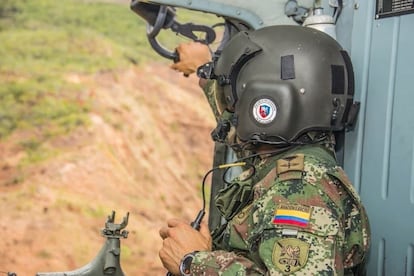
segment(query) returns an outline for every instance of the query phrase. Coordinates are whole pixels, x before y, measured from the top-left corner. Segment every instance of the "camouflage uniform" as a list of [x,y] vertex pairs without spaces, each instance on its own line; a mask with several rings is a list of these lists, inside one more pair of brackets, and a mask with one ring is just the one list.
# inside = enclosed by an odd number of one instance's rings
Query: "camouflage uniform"
[[[255,172],[247,170],[216,196],[215,203],[228,223],[212,232],[214,246],[213,251],[197,252],[191,266],[191,275],[354,275],[364,274],[356,269],[363,266],[366,254],[369,248],[370,238],[368,219],[359,197],[344,172],[337,164],[332,151],[321,145],[308,145],[295,147],[286,152],[256,161]],[[209,84],[204,90],[217,118],[221,117],[214,102],[214,88]]]
[[251,171],[246,171],[216,197],[216,203],[228,222],[223,229],[213,233],[215,249],[211,252],[198,252],[191,266],[192,275],[343,275],[350,269],[363,262],[369,243],[369,226],[365,211],[352,185],[341,168],[337,166],[335,160],[325,147],[313,145],[308,145],[294,148],[287,152],[261,161],[256,166],[256,173],[250,178]]

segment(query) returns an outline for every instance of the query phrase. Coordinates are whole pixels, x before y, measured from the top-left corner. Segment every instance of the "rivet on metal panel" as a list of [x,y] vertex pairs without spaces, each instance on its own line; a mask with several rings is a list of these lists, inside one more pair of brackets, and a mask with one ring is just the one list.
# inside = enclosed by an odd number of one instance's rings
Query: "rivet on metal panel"
[[357,2],[354,3],[354,8],[355,10],[359,9],[359,3]]

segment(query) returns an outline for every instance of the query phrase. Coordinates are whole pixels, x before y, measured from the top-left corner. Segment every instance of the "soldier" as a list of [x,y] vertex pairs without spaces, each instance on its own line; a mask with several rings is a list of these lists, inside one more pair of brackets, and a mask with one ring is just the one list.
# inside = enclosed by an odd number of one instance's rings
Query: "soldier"
[[[353,101],[353,74],[352,65],[347,54],[334,39],[319,31],[299,26],[272,26],[235,35],[224,48],[220,56],[213,64],[214,92],[218,117],[226,113],[226,118],[236,132],[232,140],[238,149],[252,153],[250,157],[244,158],[249,164],[248,168],[215,197],[215,203],[227,223],[210,233],[204,224],[198,233],[187,222],[177,219],[169,220],[166,227],[160,228],[160,235],[164,242],[159,254],[164,267],[175,275],[363,275],[365,262],[370,242],[368,218],[358,195],[345,173],[336,161],[334,131],[342,131],[352,120],[351,112]],[[181,61],[186,58],[180,53]]]

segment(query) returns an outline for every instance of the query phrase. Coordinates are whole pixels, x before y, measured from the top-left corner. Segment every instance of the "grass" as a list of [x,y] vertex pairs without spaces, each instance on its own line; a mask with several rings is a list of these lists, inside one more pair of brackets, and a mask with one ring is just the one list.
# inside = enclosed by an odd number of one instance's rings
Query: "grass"
[[0,6],[0,80],[2,84],[0,88],[0,139],[4,139],[18,129],[35,129],[40,143],[53,136],[67,133],[76,127],[87,123],[86,114],[89,110],[87,103],[81,105],[77,99],[81,88],[64,80],[66,75],[72,73],[87,74],[123,68],[132,62],[136,64],[151,58],[157,58],[148,46],[143,33],[145,26],[125,5],[92,1],[68,0],[57,1],[53,0],[27,0],[11,1],[5,0]]
[[[131,65],[144,64],[149,61],[168,62],[156,54],[150,47],[145,34],[146,26],[144,21],[131,11],[127,3],[94,0],[3,0],[0,4],[0,83],[0,142],[19,130],[32,134],[18,142],[28,154],[24,164],[41,161],[54,154],[43,146],[50,138],[69,133],[75,128],[88,124],[89,103],[79,99],[89,98],[81,94],[86,92],[80,86],[67,80],[71,74],[87,75],[125,68]],[[176,18],[181,22],[191,22],[209,24],[217,21],[215,16],[201,16],[197,13],[179,10]],[[169,31],[163,30],[160,34],[160,42],[169,49],[173,49],[180,42],[187,40],[175,35]]]
[[21,0],[15,1],[3,0],[0,6],[0,83],[0,142],[18,130],[31,133],[18,142],[26,152],[25,164],[41,161],[49,157],[53,151],[48,150],[43,146],[47,140],[59,135],[64,135],[76,128],[88,123],[89,104],[78,100],[82,92],[82,88],[65,80],[67,74],[93,74],[99,72],[123,68],[132,63],[137,64],[149,59],[159,59],[148,46],[144,32],[145,24],[130,11],[128,6],[111,3],[102,3],[95,1],[65,0]]

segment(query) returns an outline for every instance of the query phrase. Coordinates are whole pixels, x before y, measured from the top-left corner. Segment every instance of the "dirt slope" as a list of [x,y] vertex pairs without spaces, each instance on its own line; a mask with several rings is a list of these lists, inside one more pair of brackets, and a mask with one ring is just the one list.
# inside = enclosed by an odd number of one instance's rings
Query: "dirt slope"
[[79,105],[90,98],[93,102],[90,114],[91,123],[88,127],[79,129],[67,136],[51,141],[49,146],[58,150],[58,156],[23,171],[25,178],[17,184],[9,185],[21,172],[16,165],[25,155],[13,141],[26,133],[18,133],[0,145],[0,229],[0,271],[15,271],[18,276],[33,275],[39,271],[61,271],[75,269],[89,262],[99,250],[104,241],[99,232],[103,226],[107,215],[113,210],[117,211],[116,223],[127,213],[131,212],[128,228],[130,233],[128,239],[122,241],[122,265],[126,275],[161,275],[165,272],[158,258],[158,251],[161,245],[158,230],[167,218],[178,216],[191,220],[201,207],[200,192],[200,182],[205,172],[210,168],[212,161],[213,144],[210,139],[210,132],[214,125],[214,120],[195,77],[185,78],[163,65],[154,64],[145,68],[132,67],[126,71],[102,73],[94,76],[67,75],[68,82],[81,83],[84,90],[79,92]]

